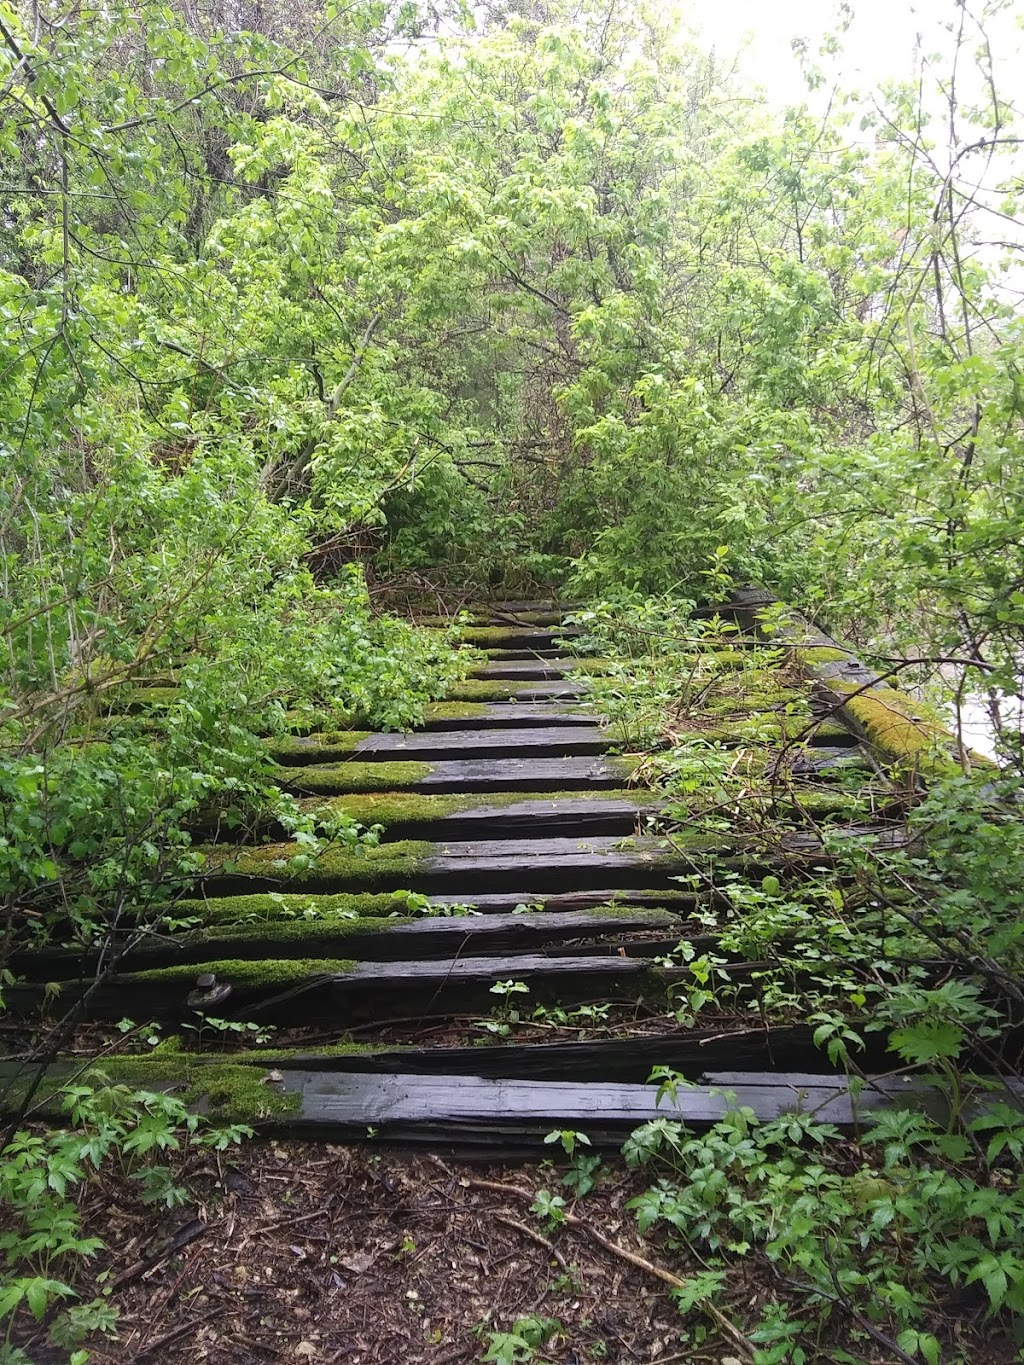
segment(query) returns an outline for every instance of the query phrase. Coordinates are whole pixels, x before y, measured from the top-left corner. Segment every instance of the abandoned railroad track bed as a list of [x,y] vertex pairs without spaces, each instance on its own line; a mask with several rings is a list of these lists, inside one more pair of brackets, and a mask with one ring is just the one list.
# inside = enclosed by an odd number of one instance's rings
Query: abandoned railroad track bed
[[[414,733],[306,732],[268,742],[280,781],[319,822],[343,815],[381,831],[376,847],[328,847],[310,861],[266,827],[245,844],[216,822],[203,830],[207,867],[167,929],[135,937],[111,974],[105,970],[111,950],[66,945],[16,952],[7,1007],[27,1022],[41,1011],[70,1008],[87,1031],[145,1017],[199,1041],[113,1062],[124,1074],[232,1106],[224,1071],[262,1081],[259,1121],[269,1131],[502,1150],[536,1143],[553,1129],[584,1129],[594,1142],[617,1142],[640,1122],[666,1115],[706,1128],[737,1102],[767,1119],[798,1108],[846,1130],[896,1099],[934,1108],[938,1098],[912,1074],[890,1079],[879,1048],[860,1059],[867,1081],[857,1092],[827,1063],[805,1019],[765,1000],[760,984],[773,962],[729,940],[731,891],[737,881],[805,877],[829,862],[828,817],[851,809],[846,836],[895,849],[905,842],[906,779],[888,771],[887,726],[864,726],[843,699],[888,690],[835,642],[809,631],[786,663],[758,657],[757,594],[739,592],[731,607],[729,633],[695,649],[730,686],[709,701],[710,685],[636,753],[601,705],[618,661],[571,654],[582,635],[550,604],[505,604],[484,611],[462,635],[478,661],[449,699],[428,707],[423,727]],[[679,800],[648,784],[661,752],[676,751],[687,743],[751,774],[748,801],[770,800],[786,827],[770,841],[726,818],[717,833],[689,831],[679,820]],[[695,959],[713,954],[735,1007],[714,1031],[702,1030],[680,1005]],[[82,1068],[79,1048],[50,1068],[53,1086]],[[689,1084],[667,1090],[648,1080],[654,1067],[669,1068]],[[387,1034],[400,1021],[401,1042],[367,1042],[367,1031]],[[417,1047],[417,1031],[447,1041]],[[211,1040],[226,1038],[235,1049],[210,1052]],[[320,1050],[302,1044],[313,1030]],[[145,688],[131,702],[145,710]],[[650,1022],[646,1035],[627,1021]]]

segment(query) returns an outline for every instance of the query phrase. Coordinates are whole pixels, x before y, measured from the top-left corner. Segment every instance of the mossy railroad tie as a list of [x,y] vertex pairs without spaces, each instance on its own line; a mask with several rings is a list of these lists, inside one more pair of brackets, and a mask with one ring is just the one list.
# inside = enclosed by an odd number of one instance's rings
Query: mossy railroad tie
[[[689,970],[668,957],[683,939],[695,955],[718,948],[705,923],[722,875],[762,880],[781,856],[734,832],[664,835],[662,823],[673,801],[658,785],[658,754],[632,755],[589,697],[590,683],[618,667],[614,660],[572,656],[574,633],[554,603],[505,603],[474,612],[460,637],[475,659],[469,678],[426,709],[423,727],[411,734],[377,734],[357,728],[268,740],[279,783],[325,832],[344,816],[379,834],[377,845],[331,845],[311,858],[301,844],[254,836],[243,845],[211,844],[193,894],[176,904],[167,932],[146,935],[120,962],[118,973],[88,988],[97,953],[79,946],[28,952],[15,962],[24,979],[6,992],[10,1009],[25,1014],[79,1000],[86,1019],[159,1019],[172,1039],[145,1058],[103,1059],[105,1073],[135,1083],[168,1083],[223,1114],[277,1131],[362,1139],[370,1129],[394,1140],[511,1148],[540,1141],[552,1128],[578,1127],[597,1141],[619,1141],[630,1126],[671,1110],[647,1081],[654,1065],[672,1066],[695,1084],[678,1095],[682,1116],[700,1127],[722,1115],[712,1075],[724,1075],[740,1101],[771,1117],[812,1096],[816,1111],[843,1127],[856,1118],[842,1078],[832,1076],[800,1023],[753,1031],[743,1010],[709,1037],[672,1023],[671,994]],[[776,665],[751,666],[753,637],[711,642],[701,656],[721,685],[665,733],[663,751],[722,750],[756,782],[784,768],[792,827],[780,852],[789,865],[818,866],[826,855],[815,823],[846,811],[851,783],[872,792],[872,811],[884,786],[847,725],[812,710],[811,688]],[[211,1052],[210,1038],[239,1038],[208,1019],[298,1031],[287,1047]],[[577,1037],[563,1028],[556,1043],[526,1041],[510,1025],[537,1016],[578,1021]],[[735,962],[737,991],[756,990],[757,963]],[[174,688],[152,689],[130,707],[166,705]],[[425,1020],[450,1041],[441,1047],[419,1042]]]

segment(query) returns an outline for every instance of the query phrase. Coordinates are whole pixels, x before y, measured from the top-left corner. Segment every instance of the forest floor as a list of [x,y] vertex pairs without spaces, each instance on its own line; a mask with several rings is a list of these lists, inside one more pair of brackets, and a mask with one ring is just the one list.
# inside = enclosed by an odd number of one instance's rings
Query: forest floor
[[[315,1365],[460,1365],[488,1359],[502,1365],[699,1364],[741,1365],[735,1351],[696,1310],[682,1316],[658,1270],[684,1278],[702,1268],[694,1256],[640,1236],[627,1202],[645,1188],[645,1176],[610,1158],[595,1189],[574,1205],[553,1162],[483,1164],[384,1149],[289,1142],[252,1144],[224,1160],[203,1156],[189,1183],[200,1203],[166,1214],[163,1224],[135,1201],[130,1187],[94,1189],[85,1204],[85,1222],[101,1224],[109,1246],[92,1268],[98,1286],[106,1276],[121,1314],[117,1341],[92,1341],[92,1365],[258,1365],[270,1361],[303,1361]],[[737,1263],[718,1305],[734,1322],[753,1318],[773,1292],[771,1270],[758,1256]],[[967,1359],[1003,1365],[1017,1358],[1012,1345],[995,1340],[978,1312],[956,1305],[954,1332]],[[545,1230],[522,1195],[545,1189],[563,1193],[581,1224]],[[551,1334],[533,1354],[490,1334],[510,1331],[523,1320]],[[53,1365],[67,1358],[26,1342],[37,1365]],[[858,1360],[885,1365],[892,1358],[862,1342]],[[820,1361],[834,1358],[824,1341]]]
[[[667,1365],[673,1361],[724,1361],[728,1350],[687,1347],[669,1289],[648,1272],[609,1252],[580,1227],[563,1227],[547,1235],[520,1196],[485,1186],[559,1190],[557,1171],[536,1163],[494,1166],[354,1147],[287,1143],[251,1145],[220,1170],[213,1165],[192,1180],[192,1189],[210,1188],[207,1206],[167,1215],[167,1225],[155,1237],[152,1212],[122,1218],[119,1238],[106,1200],[95,1208],[109,1242],[108,1265],[122,1277],[180,1230],[196,1239],[136,1278],[115,1297],[122,1309],[118,1342],[95,1346],[94,1365],[140,1362],[251,1365],[276,1359],[351,1365],[455,1365],[483,1358],[490,1334],[531,1316],[556,1320],[560,1326],[535,1359],[573,1365],[602,1361]],[[617,1162],[579,1210],[600,1234],[640,1258],[650,1257],[625,1204],[645,1183]],[[664,1263],[685,1275],[676,1258]]]

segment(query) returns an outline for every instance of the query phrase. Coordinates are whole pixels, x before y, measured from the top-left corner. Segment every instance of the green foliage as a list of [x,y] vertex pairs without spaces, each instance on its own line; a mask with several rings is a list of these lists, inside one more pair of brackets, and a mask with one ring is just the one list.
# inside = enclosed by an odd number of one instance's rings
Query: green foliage
[[55,1129],[42,1136],[27,1130],[17,1131],[0,1155],[0,1199],[4,1228],[0,1240],[7,1267],[0,1290],[0,1317],[9,1343],[20,1318],[27,1314],[37,1321],[48,1318],[48,1336],[57,1347],[74,1348],[94,1332],[116,1337],[117,1310],[100,1291],[91,1299],[69,1304],[67,1300],[80,1299],[87,1277],[86,1266],[104,1247],[103,1240],[84,1227],[79,1195],[88,1186],[110,1189],[116,1181],[135,1186],[140,1203],[174,1208],[190,1198],[174,1167],[184,1166],[190,1152],[205,1149],[224,1150],[252,1132],[243,1126],[218,1126],[187,1109],[181,1099],[122,1086],[76,1084],[65,1090],[61,1107],[72,1128]]
[[[803,1113],[759,1123],[748,1109],[734,1109],[706,1135],[696,1136],[670,1120],[658,1120],[637,1130],[624,1148],[629,1163],[663,1172],[654,1186],[631,1202],[643,1232],[660,1225],[672,1241],[700,1254],[718,1277],[756,1250],[765,1255],[799,1307],[773,1309],[750,1337],[759,1344],[789,1336],[791,1350],[809,1328],[808,1312],[825,1321],[840,1308],[897,1335],[901,1345],[914,1336],[925,1361],[939,1348],[926,1326],[936,1305],[949,1289],[978,1284],[984,1292],[987,1314],[1024,1315],[1024,1270],[1016,1234],[1024,1207],[1024,1186],[1018,1166],[1007,1164],[1001,1153],[1021,1140],[1024,1122],[1020,1113],[1003,1105],[966,1125],[966,1134],[953,1138],[925,1114],[893,1109],[874,1116],[856,1147],[854,1169],[834,1148],[835,1129]],[[968,1136],[990,1133],[997,1138],[975,1170],[964,1167],[973,1146]],[[793,1357],[758,1354],[765,1361]]]
[[[1020,1132],[1007,1115],[973,1117],[968,1076],[1022,996],[1020,783],[942,775],[914,816],[917,846],[886,851],[843,836],[843,826],[885,809],[877,779],[854,768],[814,802],[787,773],[811,720],[805,688],[784,671],[784,656],[690,610],[750,574],[844,627],[904,676],[939,693],[983,692],[1009,758],[1024,642],[1021,326],[998,283],[1011,249],[984,244],[986,211],[1014,216],[1016,112],[990,79],[985,9],[950,29],[951,70],[980,50],[984,79],[969,102],[931,61],[916,82],[773,116],[737,102],[735,85],[654,7],[557,0],[505,21],[452,6],[427,23],[410,8],[364,3],[226,30],[192,9],[114,1],[102,14],[0,3],[0,149],[6,196],[0,231],[0,886],[4,951],[54,944],[96,951],[108,967],[155,928],[185,929],[206,910],[174,907],[212,860],[189,836],[212,809],[239,832],[269,818],[288,838],[243,865],[272,879],[335,873],[401,880],[416,858],[379,850],[371,811],[299,803],[284,792],[409,791],[430,765],[343,763],[310,773],[273,767],[266,742],[310,730],[407,729],[446,694],[474,703],[516,696],[517,685],[464,680],[457,628],[426,633],[379,609],[398,573],[424,594],[554,580],[600,601],[579,615],[583,673],[626,750],[660,750],[627,770],[660,789],[666,839],[707,859],[739,836],[760,857],[793,825],[817,829],[833,862],[810,882],[720,862],[695,911],[715,950],[680,945],[679,1020],[723,1008],[761,1021],[808,1019],[828,1060],[847,1068],[874,1042],[871,1016],[896,1060],[936,1072],[950,1104],[947,1131],[904,1117],[857,1149],[866,1175],[836,1165],[811,1122],[759,1127],[738,1118],[698,1142],[659,1127],[649,1143],[685,1174],[644,1212],[728,1263],[758,1246],[801,1290],[767,1313],[754,1338],[764,1361],[798,1361],[820,1316],[847,1302],[928,1363],[938,1352],[927,1314],[940,1285],[979,1289],[990,1312],[1020,1312],[1021,1270],[1001,1210],[1018,1216]],[[176,1188],[138,1144],[168,1142],[187,1120],[138,1100],[138,1120],[79,1115],[100,1146],[59,1175],[70,1137],[12,1157],[10,1207],[32,1216],[17,1171],[78,1184],[108,1158],[136,1162],[145,1196],[173,1203]],[[69,1284],[57,1262],[87,1254],[55,1212],[34,1262],[14,1266],[0,1305],[44,1321]],[[422,913],[406,899],[277,897],[210,905],[209,922]],[[493,1360],[528,1360],[548,1339],[522,1323],[490,1344]],[[113,1328],[103,1304],[78,1303],[53,1319],[64,1336]],[[508,1035],[527,987],[499,981],[491,1032]],[[584,1029],[606,1022],[579,1009],[535,1022]],[[724,1265],[694,1280],[693,1304],[713,1294]],[[275,981],[316,969],[301,961],[265,967]],[[732,961],[753,953],[764,966],[753,983]],[[941,93],[942,123],[929,116],[933,72]],[[594,1173],[573,1151],[576,1192]],[[430,38],[399,59],[395,39]]]
[[534,1313],[516,1320],[509,1331],[494,1331],[487,1333],[487,1349],[481,1360],[498,1365],[528,1365],[543,1358],[542,1352],[552,1338],[563,1330],[561,1322],[556,1319],[544,1317]]

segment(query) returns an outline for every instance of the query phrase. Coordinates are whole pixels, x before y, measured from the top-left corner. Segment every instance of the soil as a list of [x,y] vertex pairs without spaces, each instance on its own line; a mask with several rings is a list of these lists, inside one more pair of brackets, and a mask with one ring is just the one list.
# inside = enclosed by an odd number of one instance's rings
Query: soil
[[[93,1344],[93,1365],[152,1362],[162,1365],[255,1365],[270,1361],[303,1361],[318,1365],[451,1365],[483,1359],[491,1331],[510,1330],[517,1319],[535,1314],[562,1324],[536,1361],[570,1365],[610,1362],[722,1361],[721,1349],[684,1353],[686,1327],[663,1284],[611,1254],[575,1227],[547,1232],[518,1196],[475,1187],[478,1182],[563,1192],[557,1170],[531,1165],[491,1168],[387,1151],[291,1143],[248,1147],[240,1159],[200,1173],[191,1184],[206,1195],[198,1205],[162,1215],[125,1216],[96,1198],[90,1211],[112,1247],[92,1272],[123,1277],[182,1228],[200,1232],[193,1241],[112,1295],[121,1312],[119,1342]],[[596,1229],[642,1256],[652,1254],[636,1235],[634,1218],[623,1206],[644,1182],[620,1166],[578,1207]],[[28,1345],[32,1360],[47,1365],[58,1358]],[[685,1274],[686,1266],[673,1261],[673,1273]]]
[[[100,1230],[109,1243],[78,1284],[85,1297],[112,1282],[111,1300],[120,1310],[119,1339],[90,1341],[92,1365],[264,1365],[269,1362],[333,1365],[464,1365],[485,1360],[494,1334],[531,1315],[556,1321],[549,1341],[532,1356],[490,1357],[538,1365],[702,1365],[740,1365],[736,1350],[699,1308],[681,1315],[659,1271],[684,1278],[702,1269],[698,1258],[638,1237],[627,1201],[646,1187],[645,1176],[609,1160],[597,1188],[576,1203],[553,1162],[488,1166],[369,1147],[255,1143],[223,1159],[202,1156],[188,1177],[194,1200],[187,1208],[159,1213],[139,1205],[127,1182],[92,1186],[83,1208],[85,1228]],[[772,1293],[771,1271],[756,1256],[736,1261],[714,1307],[733,1322],[751,1325]],[[983,1323],[981,1309],[962,1306],[946,1329],[972,1359],[1005,1365],[1016,1357]],[[530,1211],[528,1198],[542,1188],[561,1193],[583,1226],[551,1228]],[[35,1365],[66,1365],[67,1354],[43,1345],[43,1327],[21,1339]],[[839,1321],[834,1328],[864,1365],[887,1365],[892,1357],[868,1340],[852,1344]],[[833,1361],[835,1346],[822,1342],[813,1365]]]

